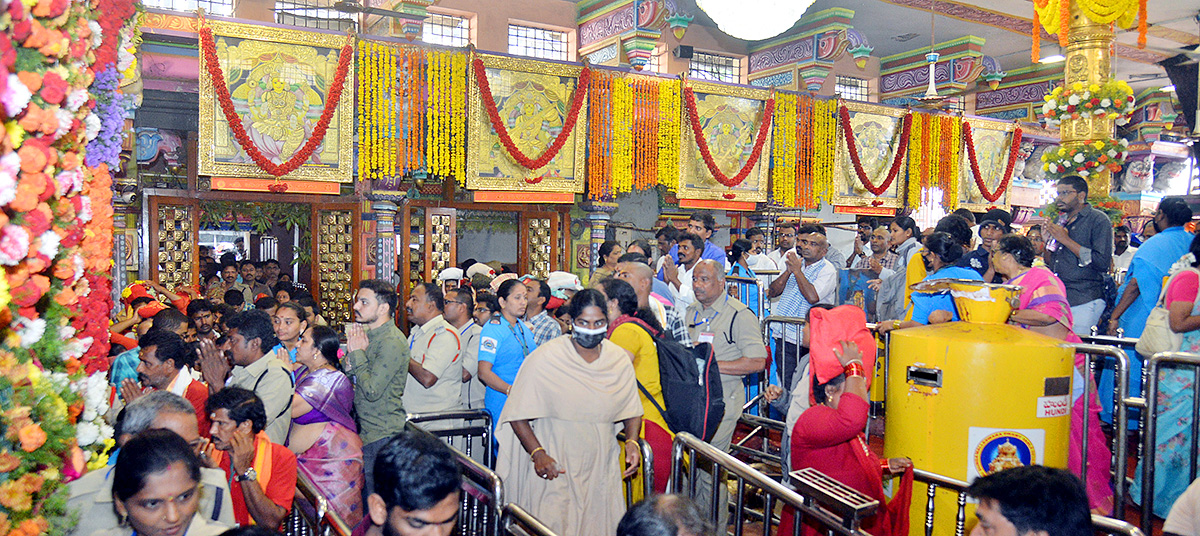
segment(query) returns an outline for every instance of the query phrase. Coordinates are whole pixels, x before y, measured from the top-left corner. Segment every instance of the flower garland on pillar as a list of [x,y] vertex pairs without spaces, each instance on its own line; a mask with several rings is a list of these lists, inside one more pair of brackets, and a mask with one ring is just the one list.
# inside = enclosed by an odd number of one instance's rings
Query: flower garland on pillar
[[816,167],[814,163],[814,141],[819,126],[814,114],[815,102],[811,95],[802,94],[797,96],[796,105],[796,121],[793,127],[794,137],[797,141],[797,160],[794,178],[796,186],[795,192],[795,207],[810,210],[818,208],[817,196],[815,192],[815,183]]
[[961,167],[962,128],[964,124],[960,116],[946,116],[941,118],[943,123],[942,141],[942,173],[938,178],[938,185],[943,194],[943,208],[948,212],[955,210],[958,206],[958,201]]
[[577,82],[570,109],[563,121],[563,128],[548,148],[537,159],[531,159],[520,150],[512,139],[505,123],[500,116],[487,76],[486,69],[481,58],[475,57],[473,61],[474,72],[486,113],[502,144],[515,162],[530,170],[536,170],[545,166],[556,156],[572,132],[586,96],[592,69],[586,65],[582,69]]
[[907,146],[909,142],[912,122],[912,113],[907,113],[899,122],[902,130],[897,133],[898,138],[894,142],[892,162],[888,167],[886,179],[878,186],[871,182],[863,168],[854,136],[848,108],[841,105],[840,113],[843,135],[853,169],[862,185],[875,196],[879,196],[888,190],[903,166],[904,158],[907,154]]
[[926,168],[927,154],[927,146],[925,133],[927,129],[928,114],[920,112],[912,112],[911,127],[911,137],[908,147],[908,174],[906,203],[908,207],[916,208],[920,206],[922,189],[928,186],[928,172]]
[[316,125],[305,144],[288,160],[280,164],[275,163],[262,154],[245,130],[241,118],[236,111],[217,55],[215,40],[211,27],[204,26],[201,18],[200,40],[204,63],[209,75],[219,105],[237,142],[260,169],[275,177],[281,177],[290,173],[308,161],[324,140],[327,129],[339,102],[354,53],[354,34],[348,35],[346,44],[342,47],[336,72],[327,95],[323,111]]
[[774,94],[767,100],[765,106],[751,154],[740,170],[732,177],[727,176],[720,170],[711,154],[711,150],[705,137],[700,122],[693,88],[689,86],[684,88],[685,102],[694,138],[706,165],[715,180],[728,188],[732,188],[742,183],[757,163],[761,155],[774,113],[775,101]]
[[659,82],[658,138],[659,151],[657,179],[659,184],[665,187],[670,191],[675,191],[678,187],[680,161],[680,144],[682,115],[680,105],[681,82],[678,78]]
[[838,134],[838,99],[815,99],[813,107],[813,128],[811,134],[813,172],[812,173],[813,189],[812,208],[816,208],[818,199],[827,203],[831,202],[834,191],[834,179],[836,151],[836,144],[832,142]]
[[[1137,43],[1138,48],[1146,47],[1147,23],[1147,0],[1073,0],[1087,19],[1097,24],[1114,24],[1123,28],[1130,28],[1136,19],[1138,32]],[[1040,57],[1040,41],[1042,27],[1051,35],[1057,34],[1059,45],[1065,48],[1068,44],[1071,0],[1034,0],[1034,14],[1031,36],[1032,40],[1031,59],[1036,62]]]
[[772,200],[774,204],[792,209],[797,203],[797,164],[798,160],[796,139],[797,129],[797,95],[790,93],[781,93],[776,96],[776,111],[774,119],[771,184],[772,188]]
[[428,101],[425,119],[427,134],[427,162],[430,173],[438,177],[455,178],[460,184],[465,185],[465,168],[458,165],[460,161],[465,164],[464,152],[465,142],[465,117],[461,114],[465,108],[463,91],[456,91],[460,86],[465,88],[465,54],[452,52],[433,52],[428,54],[426,86],[428,90]]
[[963,122],[962,137],[966,147],[966,151],[975,182],[982,196],[989,202],[996,202],[1007,189],[1009,184],[1020,147],[1020,143],[1023,136],[1022,129],[1018,126],[1012,134],[1007,163],[999,182],[997,189],[993,192],[989,191],[980,171],[976,150],[973,138],[973,130],[969,122]]

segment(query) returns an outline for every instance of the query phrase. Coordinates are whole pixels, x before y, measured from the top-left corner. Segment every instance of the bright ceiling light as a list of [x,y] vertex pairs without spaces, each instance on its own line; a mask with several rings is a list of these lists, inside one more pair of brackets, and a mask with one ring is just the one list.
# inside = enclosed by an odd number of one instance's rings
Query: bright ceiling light
[[1176,88],[1174,84],[1166,86],[1160,88],[1160,91],[1165,92],[1175,92]]
[[736,38],[747,40],[762,40],[774,37],[790,29],[812,4],[814,0],[697,0],[697,6],[710,16],[722,31]]
[[1057,63],[1065,61],[1065,56],[1061,54],[1057,54],[1045,57],[1044,57],[1039,60],[1039,63],[1044,64],[1048,64]]

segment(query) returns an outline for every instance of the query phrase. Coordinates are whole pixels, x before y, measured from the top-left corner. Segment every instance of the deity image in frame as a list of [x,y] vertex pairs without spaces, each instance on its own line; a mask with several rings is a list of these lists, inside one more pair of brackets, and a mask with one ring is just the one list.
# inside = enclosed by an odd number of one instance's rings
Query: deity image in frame
[[[697,81],[689,81],[694,93],[701,131],[705,137],[717,167],[728,177],[736,176],[748,161],[752,153],[770,94],[769,90],[749,88]],[[718,200],[745,202],[766,202],[767,194],[773,129],[769,128],[758,160],[741,183],[731,188],[718,182],[707,166],[695,139],[686,103],[681,106],[680,179],[678,193],[679,199]]]

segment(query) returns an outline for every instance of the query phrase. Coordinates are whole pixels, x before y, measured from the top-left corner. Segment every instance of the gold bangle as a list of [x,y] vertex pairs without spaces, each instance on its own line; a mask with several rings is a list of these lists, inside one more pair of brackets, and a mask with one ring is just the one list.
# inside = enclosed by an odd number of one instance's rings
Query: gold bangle
[[892,321],[892,328],[893,330],[898,329],[900,328],[901,320],[897,319]]
[[530,456],[531,460],[532,461],[537,452],[541,451],[545,451],[544,447],[539,447],[537,448],[528,455]]

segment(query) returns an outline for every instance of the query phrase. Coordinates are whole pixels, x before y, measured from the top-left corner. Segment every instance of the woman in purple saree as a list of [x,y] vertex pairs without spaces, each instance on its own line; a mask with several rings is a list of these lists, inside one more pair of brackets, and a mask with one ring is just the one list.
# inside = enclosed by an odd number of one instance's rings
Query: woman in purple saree
[[[1023,328],[1072,343],[1083,342],[1072,331],[1073,320],[1064,285],[1050,270],[1042,266],[1031,267],[1035,257],[1031,241],[1023,236],[1011,234],[1002,237],[997,243],[991,257],[992,264],[998,272],[1009,278],[1006,283],[1024,288],[1019,297],[1019,307],[1010,318],[1010,322]],[[1076,354],[1072,412],[1068,458],[1068,469],[1077,474],[1081,471],[1082,449],[1082,420],[1085,414],[1088,419],[1088,470],[1086,484],[1091,508],[1095,512],[1110,516],[1113,506],[1113,492],[1111,486],[1111,451],[1101,428],[1099,418],[1100,407],[1095,384],[1090,389],[1091,396],[1085,412],[1082,394],[1086,363],[1082,354]]]
[[357,434],[357,427],[351,415],[354,394],[351,382],[339,369],[339,337],[333,329],[326,326],[312,326],[303,333],[297,353],[297,380],[291,408],[292,424],[286,445],[297,455],[298,469],[330,503],[331,507],[349,527],[354,527],[363,519],[362,490],[364,479],[361,440]]

